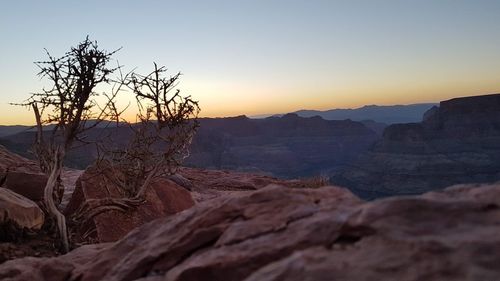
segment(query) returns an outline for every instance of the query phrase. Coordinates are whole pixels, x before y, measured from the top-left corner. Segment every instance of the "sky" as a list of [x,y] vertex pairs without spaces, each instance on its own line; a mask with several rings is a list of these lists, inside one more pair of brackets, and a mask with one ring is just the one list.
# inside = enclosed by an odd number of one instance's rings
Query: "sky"
[[32,62],[45,59],[44,47],[56,56],[60,56],[87,36],[98,41],[100,46],[108,50],[124,47],[114,57],[127,69],[137,68],[138,72],[146,73],[152,69],[153,61],[168,67],[172,74],[178,71],[183,73],[180,89],[201,102],[202,116],[215,117],[289,112],[304,109],[354,108],[370,104],[384,105],[435,102],[456,97],[500,92],[500,1],[492,0],[276,0],[199,0],[167,1],[141,0],[131,1],[77,0],[3,1],[0,13],[0,124],[33,124],[35,119],[26,108],[10,106],[9,102],[21,102],[47,84],[36,76],[38,70]]

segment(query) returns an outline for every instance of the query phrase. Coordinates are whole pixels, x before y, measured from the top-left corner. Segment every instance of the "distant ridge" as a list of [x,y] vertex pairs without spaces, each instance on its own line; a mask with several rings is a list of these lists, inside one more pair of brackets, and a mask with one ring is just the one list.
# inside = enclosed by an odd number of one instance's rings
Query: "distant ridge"
[[[438,103],[419,103],[421,104],[397,105],[386,106],[368,105],[358,108],[352,109],[334,109],[322,111],[316,110],[300,110],[293,113],[295,113],[302,117],[308,117],[319,116],[327,120],[341,120],[350,119],[354,121],[359,121],[372,120],[379,123],[393,124],[398,123],[407,123],[420,122],[424,113],[431,108],[438,105]],[[283,114],[269,114],[263,115],[252,116],[252,118],[263,118],[271,116],[282,116]]]
[[9,136],[7,135],[12,135],[25,131],[29,130],[32,128],[30,126],[18,125],[0,125],[0,137]]
[[[35,132],[36,130],[35,126],[33,124],[32,126],[26,125],[0,125],[0,138],[25,132]],[[98,128],[102,128],[106,127],[110,125],[114,125],[116,121],[107,121],[103,120],[105,121],[101,121],[101,123],[97,125]],[[92,126],[98,120],[88,120],[87,122],[87,126]],[[55,127],[52,123],[51,125],[48,125],[44,126],[43,130],[49,130]],[[121,125],[125,125],[125,123],[121,122],[120,123]]]

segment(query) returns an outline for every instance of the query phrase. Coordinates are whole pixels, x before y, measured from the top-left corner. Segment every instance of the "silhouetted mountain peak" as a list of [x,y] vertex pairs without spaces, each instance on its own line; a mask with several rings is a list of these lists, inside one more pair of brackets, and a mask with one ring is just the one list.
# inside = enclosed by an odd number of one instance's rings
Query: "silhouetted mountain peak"
[[280,118],[287,119],[298,119],[299,117],[300,116],[296,113],[288,113],[284,115]]

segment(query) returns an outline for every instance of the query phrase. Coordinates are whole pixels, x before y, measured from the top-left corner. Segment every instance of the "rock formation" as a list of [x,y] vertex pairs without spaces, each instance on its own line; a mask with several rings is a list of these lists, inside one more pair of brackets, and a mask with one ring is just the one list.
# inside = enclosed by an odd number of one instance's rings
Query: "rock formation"
[[184,187],[190,190],[193,197],[197,202],[201,202],[212,199],[217,198],[222,196],[254,191],[265,187],[271,184],[282,185],[290,187],[302,187],[305,183],[300,180],[282,180],[263,175],[221,170],[213,170],[181,167],[179,171],[179,175],[189,182],[187,186],[180,183]]
[[363,198],[373,198],[382,196],[402,194],[416,194],[449,186],[453,184],[477,182],[481,183],[494,182],[500,180],[500,125],[500,94],[492,95],[458,98],[441,102],[439,106],[431,109],[425,114],[423,122],[419,123],[399,124],[391,125],[385,129],[382,140],[375,144],[372,149],[361,155],[359,159],[342,172],[336,174],[333,178],[334,183],[348,187]]
[[418,196],[395,197],[364,203],[344,188],[324,187],[316,189],[302,189],[271,186],[249,193],[210,200],[170,217],[157,219],[134,230],[117,243],[100,246],[87,246],[56,258],[27,258],[10,261],[0,265],[0,279],[8,281],[24,280],[81,281],[108,280],[112,281],[129,280],[153,281],[160,280],[248,280],[464,280],[500,280],[500,224],[500,185],[484,186],[455,186],[440,192],[433,192]]
[[[11,190],[39,204],[43,201],[44,188],[48,177],[41,172],[36,162],[25,158],[8,150],[4,147],[0,145],[0,186]],[[61,176],[62,180],[65,187],[64,194],[62,198],[62,205],[65,206],[68,202],[70,197],[73,192],[75,183],[81,172],[81,171],[65,168]]]
[[9,171],[25,172],[32,173],[39,173],[40,171],[36,164],[36,163],[11,152],[4,147],[0,145],[0,178],[3,182]]
[[4,186],[9,189],[34,201],[38,202],[42,202],[44,197],[44,190],[47,180],[47,176],[39,172],[38,173],[24,172],[13,171],[9,171],[5,178]]
[[0,238],[9,234],[4,232],[9,230],[11,227],[15,228],[31,230],[39,230],[42,226],[44,222],[44,214],[37,204],[29,199],[10,190],[0,187]]
[[[135,208],[131,208],[123,212],[113,210],[102,213],[94,217],[90,222],[76,226],[77,240],[104,242],[116,241],[124,236],[133,229],[152,220],[174,214],[193,206],[194,202],[190,194],[187,190],[171,181],[164,179],[158,179],[151,184],[145,195],[145,202]],[[123,189],[118,186],[112,175],[115,171],[109,167],[93,166],[84,172],[77,181],[75,190],[65,211],[66,215],[71,216],[87,199],[118,198],[125,198],[130,195],[125,194]]]

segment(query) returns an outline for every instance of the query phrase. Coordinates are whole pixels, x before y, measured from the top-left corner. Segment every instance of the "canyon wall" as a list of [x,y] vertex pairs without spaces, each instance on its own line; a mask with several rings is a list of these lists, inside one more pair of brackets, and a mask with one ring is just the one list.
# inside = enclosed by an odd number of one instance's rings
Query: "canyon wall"
[[346,169],[334,175],[331,180],[337,184],[348,187],[361,197],[368,198],[400,194],[417,194],[459,183],[484,182],[494,182],[500,180],[500,122],[500,94],[460,98],[441,102],[439,107],[434,107],[425,113],[421,123],[395,124],[386,128],[383,134],[383,138],[374,145],[372,149],[364,153]]

